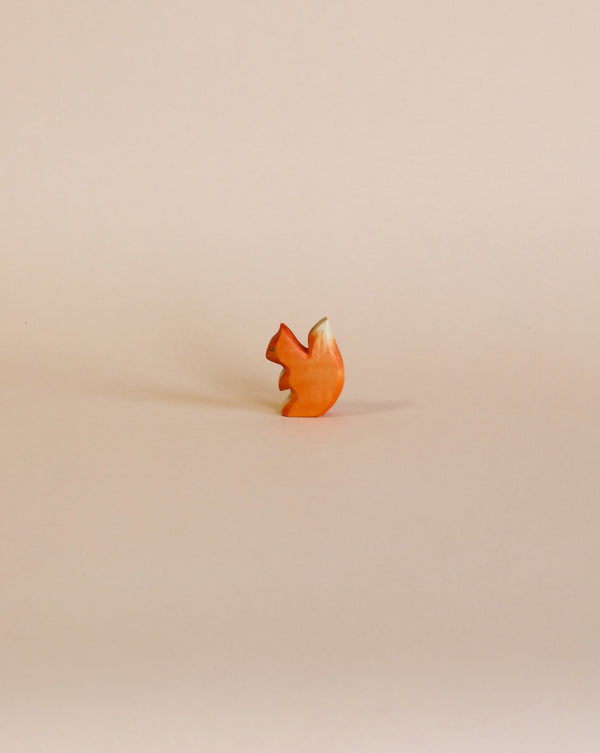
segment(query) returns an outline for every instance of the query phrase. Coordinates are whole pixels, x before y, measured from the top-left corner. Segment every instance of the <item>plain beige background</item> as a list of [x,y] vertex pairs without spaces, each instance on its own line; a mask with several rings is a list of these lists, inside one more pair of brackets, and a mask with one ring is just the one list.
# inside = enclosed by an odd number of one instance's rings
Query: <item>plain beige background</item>
[[[1,317],[0,748],[11,753],[297,753],[596,752],[600,743],[600,403],[600,97],[600,7],[596,1],[404,2],[381,1],[59,2],[4,0],[1,6],[0,200]],[[282,320],[301,337],[327,313],[346,362],[347,383],[338,405],[322,420],[280,418],[277,368],[263,359],[267,342]]]

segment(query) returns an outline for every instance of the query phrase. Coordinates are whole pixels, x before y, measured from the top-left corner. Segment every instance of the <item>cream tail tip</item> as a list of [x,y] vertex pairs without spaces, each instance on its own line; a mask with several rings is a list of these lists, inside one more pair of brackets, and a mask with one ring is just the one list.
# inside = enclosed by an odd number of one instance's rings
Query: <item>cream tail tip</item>
[[325,340],[334,340],[333,333],[328,317],[325,317],[315,324],[311,330],[310,334],[315,337]]

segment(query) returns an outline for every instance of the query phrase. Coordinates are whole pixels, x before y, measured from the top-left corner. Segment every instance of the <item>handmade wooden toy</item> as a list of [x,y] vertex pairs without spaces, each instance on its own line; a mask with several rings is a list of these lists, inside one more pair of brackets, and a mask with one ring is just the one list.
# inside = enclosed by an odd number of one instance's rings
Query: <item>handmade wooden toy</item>
[[322,415],[334,405],[342,390],[344,379],[344,365],[328,319],[324,317],[308,333],[308,347],[304,347],[285,324],[281,324],[279,329],[269,343],[266,353],[267,359],[283,366],[279,381],[279,390],[290,389],[290,394],[281,411],[282,415],[292,417],[316,417]]

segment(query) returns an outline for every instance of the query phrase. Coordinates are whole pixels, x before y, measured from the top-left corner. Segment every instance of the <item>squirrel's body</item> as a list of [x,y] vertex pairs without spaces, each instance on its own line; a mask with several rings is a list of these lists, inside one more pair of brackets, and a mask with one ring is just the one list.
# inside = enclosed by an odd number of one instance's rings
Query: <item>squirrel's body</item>
[[308,347],[303,347],[286,324],[281,324],[280,329],[270,341],[266,354],[267,359],[284,366],[279,381],[279,390],[291,389],[289,398],[282,408],[282,416],[315,417],[324,414],[335,402],[341,392],[344,382],[344,369],[343,362],[328,320],[324,318],[311,329],[308,336]]

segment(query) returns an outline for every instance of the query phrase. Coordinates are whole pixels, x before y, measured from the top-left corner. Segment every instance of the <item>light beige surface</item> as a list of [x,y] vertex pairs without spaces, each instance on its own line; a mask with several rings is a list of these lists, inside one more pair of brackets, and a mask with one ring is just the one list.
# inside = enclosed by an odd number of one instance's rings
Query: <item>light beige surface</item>
[[[2,4],[0,168],[1,318],[0,749],[11,753],[320,752],[594,753],[598,750],[600,689],[600,431],[599,8],[598,2],[222,2],[8,2]],[[346,364],[346,388],[332,414],[317,420],[285,420],[276,414],[278,369],[264,359],[266,343],[283,320],[301,337],[323,315],[329,315]]]

